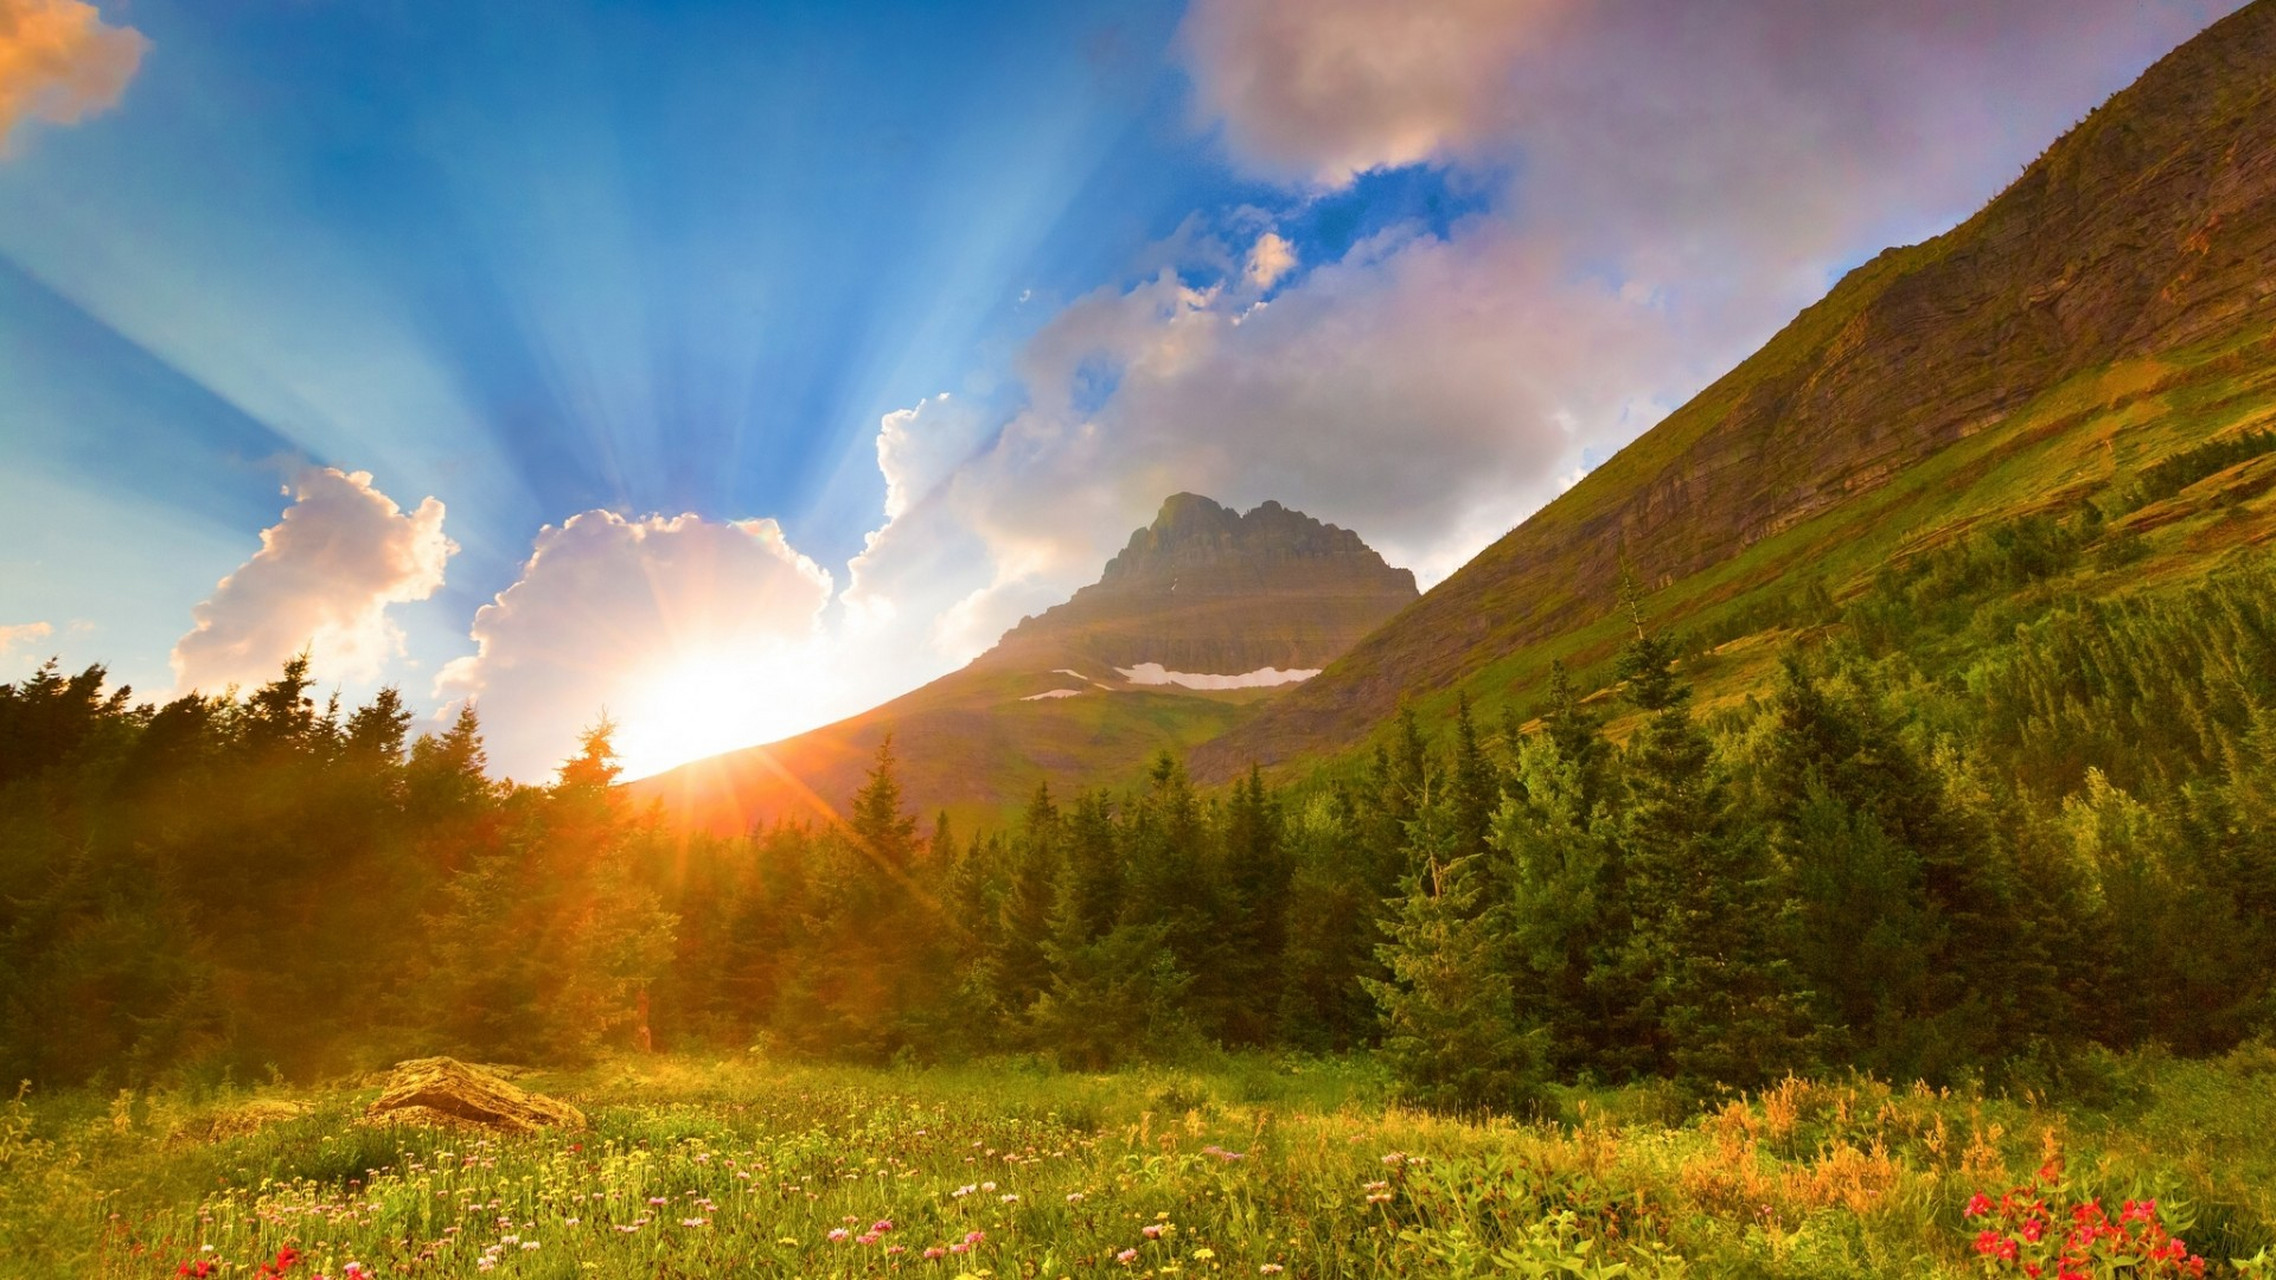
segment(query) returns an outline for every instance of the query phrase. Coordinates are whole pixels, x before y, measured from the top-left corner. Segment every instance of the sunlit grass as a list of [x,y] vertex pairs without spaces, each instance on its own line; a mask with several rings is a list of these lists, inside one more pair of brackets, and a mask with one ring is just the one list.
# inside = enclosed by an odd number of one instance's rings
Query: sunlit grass
[[[372,1088],[250,1094],[32,1097],[9,1111],[0,1138],[0,1242],[9,1276],[167,1276],[200,1259],[235,1277],[294,1248],[294,1276],[393,1275],[601,1276],[1621,1274],[1811,1276],[1957,1276],[1977,1273],[1961,1206],[1973,1192],[2007,1188],[2060,1149],[2084,1192],[2111,1198],[2157,1195],[2193,1246],[2219,1260],[2268,1246],[2276,1218],[2276,1053],[2248,1049],[2217,1063],[2107,1059],[2071,1105],[1877,1084],[1792,1082],[1740,1104],[1701,1108],[1657,1088],[1561,1092],[1555,1118],[1443,1118],[1388,1107],[1381,1076],[1368,1060],[1229,1059],[1209,1069],[1068,1075],[1017,1062],[913,1072],[655,1058],[523,1081],[586,1107],[592,1130],[518,1138],[356,1124]],[[286,1098],[315,1106],[244,1132],[248,1103]]]

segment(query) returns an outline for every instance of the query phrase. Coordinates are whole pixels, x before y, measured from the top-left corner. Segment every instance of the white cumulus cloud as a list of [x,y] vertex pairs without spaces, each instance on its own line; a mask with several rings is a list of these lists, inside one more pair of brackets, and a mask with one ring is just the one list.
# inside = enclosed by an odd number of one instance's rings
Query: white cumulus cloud
[[195,625],[172,649],[172,664],[179,688],[217,690],[229,684],[251,685],[272,678],[285,659],[307,648],[319,679],[374,680],[403,649],[403,633],[386,614],[390,605],[427,599],[443,583],[446,560],[458,549],[443,533],[444,505],[430,496],[409,514],[372,485],[371,473],[310,467],[287,490],[294,500],[277,524],[261,532],[261,549],[219,583],[213,595],[193,609]]
[[633,776],[807,727],[830,702],[829,659],[818,651],[818,615],[831,596],[832,576],[790,546],[772,519],[719,521],[688,515],[631,519],[606,511],[587,511],[541,531],[518,580],[477,612],[471,631],[478,651],[447,664],[437,680],[438,697],[473,700],[483,721],[492,761],[508,777],[540,781],[568,754],[579,730],[606,714],[621,727],[616,745]]

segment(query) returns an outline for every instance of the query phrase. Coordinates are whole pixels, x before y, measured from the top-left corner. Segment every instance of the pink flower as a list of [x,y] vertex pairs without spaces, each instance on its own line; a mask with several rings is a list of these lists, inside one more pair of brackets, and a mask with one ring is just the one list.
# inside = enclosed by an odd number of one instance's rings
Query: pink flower
[[1133,1248],[1127,1248],[1115,1255],[1115,1260],[1126,1267],[1132,1264],[1138,1259],[1138,1251]]
[[1160,1239],[1164,1229],[1162,1224],[1156,1223],[1142,1226],[1142,1234],[1149,1239]]
[[922,1257],[928,1260],[937,1260],[947,1255],[948,1250],[940,1246],[927,1247],[923,1252]]
[[970,1245],[976,1245],[985,1241],[986,1235],[984,1231],[974,1230],[967,1233],[963,1243]]
[[890,1220],[878,1220],[872,1224],[871,1231],[880,1234],[892,1231],[895,1224]]
[[1988,1215],[1992,1210],[1992,1203],[1988,1196],[1982,1193],[1977,1193],[1968,1203],[1965,1210],[1966,1217],[1979,1217]]
[[827,1233],[827,1238],[834,1243],[841,1243],[850,1237],[851,1232],[843,1228],[836,1228]]

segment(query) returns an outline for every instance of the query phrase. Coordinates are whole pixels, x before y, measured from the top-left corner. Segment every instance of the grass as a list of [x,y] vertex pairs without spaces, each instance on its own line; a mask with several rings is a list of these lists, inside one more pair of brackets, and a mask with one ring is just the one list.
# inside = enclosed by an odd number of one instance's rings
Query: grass
[[0,1120],[0,1255],[10,1276],[166,1277],[194,1258],[241,1277],[288,1245],[305,1254],[292,1274],[340,1278],[351,1261],[377,1275],[562,1277],[793,1276],[1369,1275],[1955,1276],[1978,1273],[1964,1200],[2015,1185],[2059,1151],[2079,1194],[2117,1200],[2152,1195],[2218,1274],[2276,1237],[2276,1051],[2253,1046],[2214,1062],[2105,1057],[2066,1075],[2068,1103],[1852,1081],[1797,1082],[1718,1108],[1693,1108],[1660,1088],[1562,1091],[1553,1117],[1447,1119],[1396,1109],[1371,1061],[1224,1058],[1208,1068],[1069,1075],[1024,1062],[906,1071],[673,1058],[629,1060],[521,1081],[585,1107],[593,1130],[514,1139],[356,1124],[375,1088],[21,1098]]

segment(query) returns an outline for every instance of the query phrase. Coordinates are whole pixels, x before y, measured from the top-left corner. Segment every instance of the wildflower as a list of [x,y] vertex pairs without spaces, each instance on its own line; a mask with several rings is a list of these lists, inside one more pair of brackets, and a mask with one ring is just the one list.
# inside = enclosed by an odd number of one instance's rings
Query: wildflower
[[1993,1207],[1988,1195],[1978,1192],[1968,1203],[1964,1214],[1969,1217],[1979,1217],[1986,1216],[1991,1213]]
[[2042,1220],[2034,1218],[2026,1221],[2021,1230],[2021,1234],[2026,1241],[2032,1243],[2038,1243],[2043,1237],[2045,1225]]
[[827,1233],[827,1238],[834,1243],[841,1243],[848,1239],[851,1233],[843,1227],[833,1229]]
[[1273,1263],[1260,1264],[1259,1271],[1261,1275],[1276,1275],[1283,1272],[1284,1268],[1281,1264]]
[[940,1246],[932,1246],[925,1249],[921,1256],[927,1260],[937,1260],[946,1256],[948,1250]]
[[1372,1205],[1386,1203],[1394,1198],[1388,1191],[1369,1194],[1366,1198],[1366,1203]]
[[872,1224],[871,1231],[880,1234],[892,1231],[895,1225],[890,1219],[881,1219]]
[[520,1247],[524,1252],[534,1251],[540,1248],[540,1242],[536,1240],[526,1240],[521,1243]]
[[1002,1203],[1010,1204],[1018,1202],[1020,1198],[1018,1194],[1014,1193],[1006,1193],[999,1198]]
[[957,1188],[951,1193],[954,1198],[962,1198],[971,1194],[978,1190],[977,1184],[967,1184]]
[[1206,1247],[1195,1249],[1190,1256],[1195,1261],[1208,1261],[1214,1259],[1216,1255],[1213,1249]]
[[1083,1192],[1073,1192],[1066,1195],[1066,1203],[1070,1205],[1077,1205],[1083,1202],[1085,1197]]
[[708,1219],[701,1217],[693,1217],[680,1220],[682,1227],[700,1227],[708,1224]]
[[974,1230],[967,1233],[963,1241],[968,1245],[976,1245],[985,1241],[986,1233],[981,1230]]
[[1115,1255],[1115,1260],[1125,1266],[1129,1266],[1137,1260],[1138,1256],[1137,1250],[1133,1248],[1126,1248]]
[[997,1188],[997,1184],[991,1180],[980,1184],[979,1188],[981,1191],[993,1193]]
[[968,1253],[972,1247],[969,1243],[961,1242],[955,1242],[948,1246],[950,1252],[956,1254],[961,1254]]
[[863,1234],[856,1238],[856,1243],[863,1246],[875,1245],[882,1238],[876,1233],[870,1232]]

